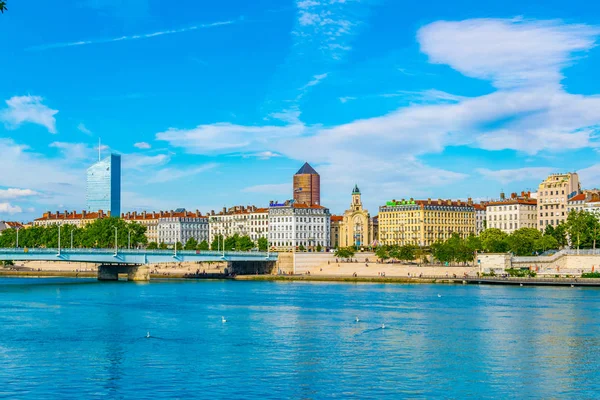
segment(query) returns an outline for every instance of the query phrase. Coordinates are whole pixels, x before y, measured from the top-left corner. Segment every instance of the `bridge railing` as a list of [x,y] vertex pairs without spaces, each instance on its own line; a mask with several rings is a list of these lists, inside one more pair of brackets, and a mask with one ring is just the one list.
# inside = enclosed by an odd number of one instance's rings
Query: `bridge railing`
[[[276,258],[278,253],[272,253],[252,251],[245,252],[239,251],[211,251],[189,250],[178,250],[176,255],[199,255],[212,257],[231,256],[242,256],[271,257]],[[26,252],[29,254],[58,254],[59,248],[0,248],[0,253],[10,253],[10,254]],[[67,254],[114,254],[115,249],[73,248],[61,248],[59,252]],[[174,250],[158,250],[136,249],[118,249],[118,254],[145,255],[174,255]]]

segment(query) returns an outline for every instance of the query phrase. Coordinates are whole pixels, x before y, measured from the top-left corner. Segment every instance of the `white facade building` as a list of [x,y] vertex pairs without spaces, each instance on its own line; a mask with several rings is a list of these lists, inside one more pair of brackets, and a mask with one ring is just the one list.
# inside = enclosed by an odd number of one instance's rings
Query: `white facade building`
[[528,197],[517,197],[514,192],[510,199],[506,199],[488,203],[486,207],[486,212],[487,228],[497,228],[509,234],[520,228],[532,228],[537,229],[537,201]]
[[158,219],[158,242],[170,245],[180,242],[184,245],[192,237],[199,243],[209,239],[209,227],[208,218],[202,215],[198,212],[188,212],[182,209],[165,213]]
[[474,204],[473,206],[475,210],[475,222],[476,224],[475,235],[478,235],[485,230],[486,224],[486,205],[484,204]]
[[240,236],[249,236],[252,241],[257,242],[260,237],[268,238],[269,225],[269,213],[267,208],[258,208],[254,206],[236,206],[229,209],[223,209],[223,211],[217,214],[211,212],[209,219],[209,243],[212,243],[216,236],[221,235],[225,238],[238,234]]
[[271,203],[269,209],[269,241],[271,246],[279,250],[294,250],[301,246],[307,249],[315,249],[318,245],[324,249],[329,246],[331,233],[330,224],[331,215],[328,209],[319,205],[314,205],[298,204],[291,201],[287,201],[283,204]]

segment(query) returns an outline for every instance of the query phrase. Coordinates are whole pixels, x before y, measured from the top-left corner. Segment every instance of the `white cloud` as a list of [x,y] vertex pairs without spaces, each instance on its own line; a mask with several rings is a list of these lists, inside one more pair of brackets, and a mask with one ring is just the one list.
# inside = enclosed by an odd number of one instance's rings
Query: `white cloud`
[[122,157],[123,168],[126,169],[145,170],[150,167],[160,166],[166,164],[170,161],[170,156],[165,154],[160,154],[152,156],[149,156],[141,154],[124,154]]
[[155,173],[150,177],[149,182],[154,183],[158,183],[169,182],[179,180],[183,178],[188,178],[213,169],[217,167],[217,164],[213,163],[209,163],[197,167],[189,168],[165,168],[160,170]]
[[340,60],[351,48],[350,41],[356,33],[356,28],[360,23],[360,16],[364,13],[363,9],[368,6],[359,2],[325,1],[299,0],[295,2],[298,12],[297,25],[292,33],[296,42],[295,47],[301,47],[308,46],[319,53],[327,59]]
[[59,149],[63,155],[65,159],[72,160],[79,160],[90,159],[93,153],[93,151],[87,144],[83,143],[54,142],[53,142],[48,147]]
[[505,88],[523,86],[557,84],[562,78],[561,69],[573,60],[573,54],[591,49],[595,44],[596,37],[600,32],[599,28],[578,24],[565,24],[560,21],[539,21],[492,19],[472,19],[458,22],[439,21],[428,25],[420,29],[417,35],[422,51],[427,54],[433,63],[445,64],[468,76],[492,81],[496,87]]
[[594,164],[589,167],[581,169],[577,171],[579,176],[580,182],[587,188],[596,188],[600,187],[600,164]]
[[90,136],[92,135],[92,133],[83,123],[79,123],[81,124],[78,124],[77,129],[87,135]]
[[[434,196],[431,190],[437,186],[447,186],[465,179],[467,175],[452,170],[452,165],[444,169],[430,167],[418,159],[421,155],[440,153],[449,145],[465,145],[488,150],[510,149],[529,154],[561,151],[597,146],[597,128],[600,124],[600,96],[569,95],[560,85],[561,69],[572,60],[572,54],[594,47],[593,28],[580,25],[570,26],[553,21],[549,22],[498,20],[475,20],[455,23],[446,22],[434,23],[420,29],[418,37],[422,48],[434,63],[445,62],[466,75],[492,80],[499,89],[489,94],[473,97],[464,97],[433,89],[417,93],[419,101],[379,117],[369,118],[331,127],[307,126],[299,119],[284,126],[245,126],[223,123],[203,125],[191,130],[173,129],[157,134],[157,138],[196,154],[221,154],[234,152],[274,152],[293,159],[319,163],[319,171],[324,178],[323,186],[338,192],[358,182],[381,199],[405,195],[409,197]],[[480,175],[489,175],[502,182],[510,182],[516,172],[480,170]],[[545,176],[549,169],[533,169],[521,171],[537,178]],[[506,49],[515,41],[519,42],[508,54]],[[452,39],[454,32],[461,40]]]
[[134,146],[135,147],[139,149],[150,149],[151,147],[151,145],[149,143],[145,142],[137,142],[139,143],[135,143]]
[[220,26],[233,24],[240,21],[241,19],[236,20],[232,20],[216,22],[212,23],[200,24],[182,28],[157,31],[151,33],[130,35],[126,35],[118,37],[99,39],[72,41],[74,42],[55,43],[29,47],[27,50],[37,51],[58,48],[70,47],[87,45],[136,40],[145,39],[161,36],[187,32],[202,29]]
[[171,128],[164,132],[156,133],[156,140],[166,141],[172,146],[185,148],[187,152],[195,154],[224,153],[237,151],[241,149],[248,150],[265,148],[270,141],[283,138],[297,136],[304,132],[304,126],[299,124],[283,126],[246,126],[227,123],[218,123],[210,125],[200,125],[190,130]]
[[343,97],[339,97],[339,101],[342,103],[348,103],[346,102],[350,101],[358,99],[355,97],[349,96],[345,96]]
[[35,191],[30,189],[9,188],[7,189],[0,189],[0,199],[7,200],[15,199],[19,198],[35,196],[39,195],[39,193]]
[[557,171],[556,169],[549,167],[525,167],[523,168],[497,170],[491,170],[483,168],[476,169],[476,172],[483,176],[485,179],[498,181],[503,184],[508,184],[514,182],[520,182],[532,180],[540,181],[546,178],[550,174]]
[[22,211],[21,207],[11,205],[10,203],[4,202],[5,203],[0,203],[0,213],[7,213],[13,215],[11,214],[21,213]]
[[264,151],[255,153],[248,154],[244,154],[243,157],[245,158],[254,157],[265,160],[268,159],[275,157],[281,157],[281,155],[280,154],[269,151]]
[[249,193],[258,193],[268,195],[288,195],[290,198],[292,195],[292,187],[290,183],[285,183],[281,184],[265,184],[257,185],[249,187],[242,189],[242,192]]
[[56,121],[54,115],[59,111],[51,109],[42,103],[43,98],[39,96],[34,96],[28,95],[26,96],[15,96],[5,101],[9,107],[0,111],[0,121],[4,122],[5,126],[9,129],[16,129],[24,123],[32,123],[44,126],[51,133],[56,133]]

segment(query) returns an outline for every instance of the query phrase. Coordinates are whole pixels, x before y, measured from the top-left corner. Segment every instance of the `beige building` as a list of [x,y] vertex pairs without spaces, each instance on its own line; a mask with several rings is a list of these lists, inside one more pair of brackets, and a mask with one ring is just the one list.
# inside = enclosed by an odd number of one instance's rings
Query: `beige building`
[[501,193],[501,200],[489,202],[486,207],[486,212],[487,228],[497,228],[509,234],[520,228],[533,228],[537,229],[537,200],[531,199],[529,193],[522,192],[520,196],[516,193],[512,193],[510,198],[506,199]]
[[454,233],[458,233],[463,238],[475,233],[476,226],[475,217],[475,209],[470,199],[466,202],[462,201],[440,200],[416,200],[411,199],[398,201],[393,200],[380,207],[378,219],[379,229],[379,243],[383,245],[406,245],[410,244],[424,246],[429,246],[438,241],[445,241]]
[[331,230],[329,247],[334,249],[339,247],[340,243],[340,227],[344,218],[343,216],[332,215],[330,219],[330,230]]
[[66,210],[62,213],[58,211],[55,213],[48,211],[40,218],[33,220],[33,226],[49,226],[56,225],[60,226],[67,225],[73,225],[77,227],[82,227],[90,223],[92,223],[97,219],[107,218],[110,217],[110,212],[105,213],[101,210],[97,212],[92,212],[82,211],[80,214],[75,211],[69,212]]
[[339,247],[348,247],[352,246],[357,248],[373,246],[375,241],[375,237],[372,220],[367,210],[363,209],[361,194],[359,188],[355,185],[352,194],[352,201],[349,209],[345,211],[340,227]]
[[160,217],[164,217],[166,213],[164,211],[158,212],[147,212],[145,211],[140,213],[136,212],[121,213],[121,218],[126,222],[135,222],[140,224],[146,227],[146,231],[145,235],[147,238],[148,243],[154,242],[155,243],[159,243],[158,234],[158,223]]
[[539,185],[537,202],[538,210],[537,221],[539,230],[543,231],[547,225],[556,226],[560,223],[566,220],[568,213],[567,208],[568,200],[581,192],[579,179],[577,173],[561,173],[551,175]]
[[209,216],[209,244],[213,241],[216,236],[221,235],[226,238],[237,234],[240,236],[248,236],[255,242],[262,237],[267,238],[269,226],[269,210],[266,208],[258,208],[254,206],[240,206],[232,207],[228,209],[224,208],[220,213],[211,212]]

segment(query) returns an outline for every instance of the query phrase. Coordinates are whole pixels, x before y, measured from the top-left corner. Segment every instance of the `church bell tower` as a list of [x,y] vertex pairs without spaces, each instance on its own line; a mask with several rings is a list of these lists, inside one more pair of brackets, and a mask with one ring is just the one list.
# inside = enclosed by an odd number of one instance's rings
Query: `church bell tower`
[[362,210],[362,205],[361,194],[359,189],[357,185],[355,183],[355,186],[352,192],[352,200],[351,209],[357,211]]

